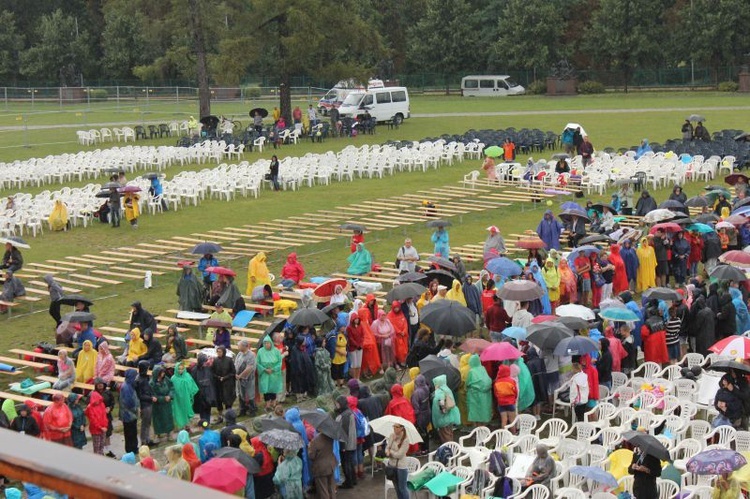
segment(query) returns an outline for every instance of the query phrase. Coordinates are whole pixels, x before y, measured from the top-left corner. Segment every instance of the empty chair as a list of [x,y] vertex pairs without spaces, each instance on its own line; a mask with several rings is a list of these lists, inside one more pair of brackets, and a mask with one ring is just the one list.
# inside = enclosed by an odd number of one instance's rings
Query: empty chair
[[473,440],[475,446],[484,443],[491,433],[488,427],[480,426],[473,429],[469,434],[459,438],[458,442],[461,447],[469,447],[468,443]]
[[512,495],[510,499],[519,499],[523,498],[532,499],[550,499],[550,491],[544,486],[538,484],[534,484],[527,489],[521,494]]
[[558,490],[555,494],[555,498],[560,499],[587,499],[587,494],[581,490],[576,488],[569,487],[565,487]]

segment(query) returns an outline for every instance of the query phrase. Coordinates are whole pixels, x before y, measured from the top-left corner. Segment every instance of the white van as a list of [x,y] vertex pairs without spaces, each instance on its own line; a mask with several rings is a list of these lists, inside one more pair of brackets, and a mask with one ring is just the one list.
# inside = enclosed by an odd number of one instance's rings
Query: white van
[[367,112],[379,122],[387,121],[393,119],[395,123],[399,124],[410,117],[410,104],[408,91],[406,87],[384,87],[382,88],[372,88],[366,91],[354,91],[349,94],[339,108],[339,117],[349,117],[354,118]]
[[332,108],[338,108],[349,94],[354,90],[358,90],[363,92],[367,89],[380,88],[384,87],[384,83],[380,80],[372,79],[368,81],[367,88],[353,79],[340,81],[321,98],[318,103],[318,112],[326,117]]
[[463,78],[461,84],[462,95],[465,97],[480,97],[497,96],[520,95],[525,93],[525,88],[511,80],[509,75],[472,75]]

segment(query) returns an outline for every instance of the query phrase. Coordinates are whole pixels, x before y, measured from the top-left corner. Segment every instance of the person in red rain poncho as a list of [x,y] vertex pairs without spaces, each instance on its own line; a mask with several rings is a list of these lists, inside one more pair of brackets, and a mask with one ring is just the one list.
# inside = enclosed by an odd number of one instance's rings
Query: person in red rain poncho
[[258,456],[262,456],[261,461],[261,469],[253,477],[256,497],[269,497],[275,493],[275,486],[273,482],[274,468],[274,460],[267,448],[260,440],[258,436],[251,438],[250,442],[254,450],[256,461]]
[[609,349],[612,356],[612,372],[621,372],[621,363],[623,358],[627,357],[627,352],[624,348],[620,339],[614,336],[614,327],[610,325],[605,328],[605,337],[610,341]]
[[287,256],[286,264],[283,266],[281,274],[282,279],[293,281],[296,285],[305,278],[305,270],[302,264],[297,259],[297,254],[293,252]]
[[614,243],[610,248],[609,262],[615,267],[613,279],[613,294],[618,296],[620,292],[630,289],[627,277],[627,274],[624,262],[620,254],[620,246]]
[[391,311],[387,314],[387,318],[393,326],[395,331],[395,343],[394,347],[396,362],[403,367],[406,363],[406,359],[408,352],[409,344],[409,327],[405,316],[401,309],[401,302],[393,300]]
[[644,360],[663,365],[669,362],[668,351],[666,345],[666,329],[663,317],[663,310],[659,310],[659,304],[653,299],[646,313],[647,318],[641,328],[642,347],[644,354]]
[[688,256],[688,275],[693,276],[697,275],[698,265],[701,261],[704,245],[703,239],[699,233],[695,232],[684,232],[684,236],[688,241],[690,245],[690,252]]
[[353,254],[357,249],[357,245],[360,243],[364,243],[365,240],[362,231],[354,230],[351,238],[350,251]]
[[73,443],[71,435],[71,428],[73,421],[73,416],[71,411],[65,403],[64,395],[58,393],[52,396],[53,404],[47,407],[43,415],[43,419],[45,431],[44,436],[46,440],[58,443],[72,447]]
[[39,437],[40,438],[46,439],[44,429],[44,424],[42,412],[42,407],[34,402],[29,398],[25,403],[29,410],[30,414],[35,420],[40,430]]
[[367,374],[372,375],[377,374],[381,367],[381,362],[375,338],[370,328],[370,326],[377,316],[378,308],[376,299],[373,294],[366,295],[366,305],[357,307],[357,300],[355,300],[355,308],[360,319],[364,335],[361,372]]
[[108,420],[106,408],[104,404],[103,398],[100,393],[92,390],[89,402],[84,412],[89,422],[89,430],[92,436],[93,450],[95,454],[104,455],[104,446],[108,424]]
[[580,363],[582,367],[582,371],[587,375],[589,386],[589,406],[593,407],[598,400],[600,395],[599,390],[599,375],[596,368],[591,361],[591,357],[588,353],[580,357]]

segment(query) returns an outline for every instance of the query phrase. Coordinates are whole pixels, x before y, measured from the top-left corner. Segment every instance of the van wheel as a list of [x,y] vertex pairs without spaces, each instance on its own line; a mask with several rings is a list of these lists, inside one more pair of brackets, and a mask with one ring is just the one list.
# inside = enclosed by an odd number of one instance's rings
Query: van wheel
[[395,115],[394,120],[394,125],[398,126],[402,124],[404,119],[403,115],[400,113],[399,113]]

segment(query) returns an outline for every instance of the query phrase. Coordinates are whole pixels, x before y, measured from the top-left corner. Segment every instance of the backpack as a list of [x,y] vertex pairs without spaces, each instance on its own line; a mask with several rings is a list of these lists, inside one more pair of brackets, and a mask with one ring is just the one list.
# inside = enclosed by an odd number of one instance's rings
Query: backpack
[[354,410],[356,411],[352,411],[355,418],[355,423],[357,438],[365,438],[369,433],[369,424],[366,417],[358,410]]
[[400,269],[401,258],[400,260],[399,255],[403,257],[405,253],[405,247],[402,246],[400,250],[397,254],[397,256],[395,260],[395,265],[396,271]]
[[662,318],[655,316],[650,316],[645,322],[645,324],[652,333],[658,332],[666,330],[666,326]]
[[450,460],[453,456],[453,452],[451,448],[446,445],[441,445],[437,450],[435,456],[435,460],[439,462],[445,466],[448,466]]

